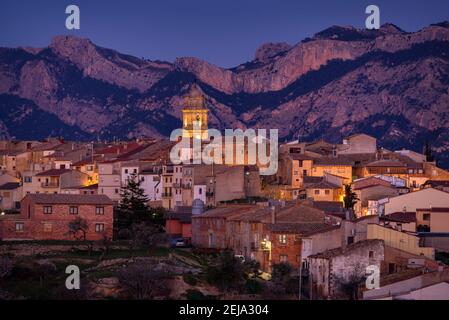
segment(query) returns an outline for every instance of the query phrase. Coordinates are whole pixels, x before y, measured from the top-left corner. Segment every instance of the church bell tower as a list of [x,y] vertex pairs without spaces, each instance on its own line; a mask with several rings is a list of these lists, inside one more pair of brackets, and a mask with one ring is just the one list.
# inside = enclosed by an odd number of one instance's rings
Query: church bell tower
[[188,94],[184,100],[184,106],[182,111],[183,117],[183,127],[184,131],[183,136],[184,138],[207,139],[208,137],[208,110],[205,103],[205,99],[203,94],[200,88],[195,84],[191,88]]

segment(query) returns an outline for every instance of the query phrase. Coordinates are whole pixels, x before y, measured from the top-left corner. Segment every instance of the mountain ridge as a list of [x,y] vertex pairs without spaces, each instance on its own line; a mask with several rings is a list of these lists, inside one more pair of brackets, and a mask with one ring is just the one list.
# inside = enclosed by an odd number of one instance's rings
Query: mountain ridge
[[141,135],[160,137],[168,136],[172,130],[181,126],[182,99],[192,84],[196,83],[203,89],[210,111],[210,126],[218,129],[233,128],[278,128],[282,139],[308,140],[323,137],[333,140],[347,135],[364,131],[377,137],[385,147],[405,147],[420,151],[426,140],[432,140],[443,162],[449,164],[449,21],[431,25],[416,32],[406,32],[392,24],[387,24],[377,31],[362,30],[351,27],[332,26],[294,45],[283,43],[267,43],[258,47],[253,60],[230,69],[224,69],[194,57],[180,57],[174,63],[141,59],[96,45],[89,40],[68,36],[56,36],[47,48],[0,48],[0,103],[4,117],[0,121],[0,138],[33,138],[33,134],[14,130],[5,119],[10,119],[15,114],[8,102],[18,98],[36,112],[36,118],[54,117],[51,124],[57,127],[47,133],[59,132],[68,138],[93,139],[130,138]]

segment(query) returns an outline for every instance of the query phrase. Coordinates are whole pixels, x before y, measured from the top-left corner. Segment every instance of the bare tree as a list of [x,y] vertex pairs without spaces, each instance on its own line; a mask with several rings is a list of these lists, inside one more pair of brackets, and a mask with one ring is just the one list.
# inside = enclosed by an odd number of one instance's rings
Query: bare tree
[[82,241],[86,243],[88,254],[90,256],[92,252],[93,246],[92,242],[87,241],[87,234],[89,227],[89,226],[86,220],[80,217],[76,217],[74,220],[69,222],[68,226],[69,230],[69,234],[71,234],[74,238],[74,239],[78,241]]
[[346,275],[335,275],[335,286],[338,291],[339,295],[343,299],[354,300],[358,300],[359,296],[360,286],[366,281],[366,277],[365,270],[359,263],[355,263],[357,264],[352,268],[350,273]]
[[133,224],[131,228],[131,232],[132,244],[133,248],[143,248],[151,250],[155,247],[167,241],[167,237],[165,233],[161,233],[158,227],[151,224],[143,223],[139,223],[137,224]]
[[131,265],[119,271],[117,275],[120,281],[128,291],[132,298],[140,300],[151,300],[158,296],[167,296],[171,293],[168,284],[168,280],[170,279],[170,275],[165,269],[159,269],[153,264],[139,262]]

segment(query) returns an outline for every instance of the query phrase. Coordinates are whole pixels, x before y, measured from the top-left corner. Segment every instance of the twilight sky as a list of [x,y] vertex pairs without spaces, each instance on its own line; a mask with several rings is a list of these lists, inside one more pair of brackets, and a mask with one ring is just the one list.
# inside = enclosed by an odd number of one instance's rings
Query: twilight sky
[[[182,56],[195,56],[223,67],[232,67],[253,59],[255,51],[261,44],[268,42],[287,42],[293,44],[332,25],[353,25],[357,27],[364,27],[366,16],[365,11],[366,5],[375,4],[381,8],[381,23],[391,22],[408,31],[415,31],[429,24],[449,20],[449,0],[313,0],[309,1],[299,0],[73,0],[0,0],[0,46],[12,47],[23,46],[43,47],[48,45],[53,35],[70,34],[89,38],[96,44],[140,57],[170,61]],[[65,7],[71,4],[79,5],[81,13],[81,31],[70,31],[65,28]]]

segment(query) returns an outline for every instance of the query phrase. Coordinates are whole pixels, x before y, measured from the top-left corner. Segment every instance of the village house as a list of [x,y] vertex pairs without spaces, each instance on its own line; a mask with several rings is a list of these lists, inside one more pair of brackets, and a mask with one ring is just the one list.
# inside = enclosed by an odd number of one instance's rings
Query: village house
[[[162,168],[162,173],[161,178],[162,182],[161,186],[162,192],[162,207],[168,210],[172,210],[175,208],[175,204],[173,200],[173,177],[174,169],[173,165],[164,165]],[[204,197],[204,201],[205,203],[205,199]]]
[[385,211],[384,209],[385,214],[389,214],[402,211],[411,212],[416,212],[417,209],[424,208],[436,207],[445,208],[449,206],[449,193],[439,190],[430,188],[426,188],[421,190],[401,195],[395,197],[391,197],[387,199],[384,205]]
[[107,162],[102,162],[98,163],[99,178],[98,185],[98,193],[101,195],[105,195],[112,200],[117,203],[121,200],[121,178],[120,161],[109,161]]
[[397,212],[385,215],[379,217],[380,224],[386,227],[392,228],[399,231],[403,231],[413,233],[417,232],[417,227],[416,212],[410,212],[405,211],[401,212]]
[[353,190],[357,196],[358,200],[354,207],[354,211],[358,217],[365,216],[369,214],[369,201],[377,200],[399,195],[399,191],[387,181],[376,177],[370,177],[359,179],[354,181],[353,186]]
[[355,297],[348,297],[348,293],[344,292],[343,285],[350,285],[357,279],[362,279],[365,275],[368,266],[377,267],[380,271],[385,254],[385,243],[381,240],[366,240],[358,242],[345,247],[325,251],[308,257],[309,271],[310,293],[311,299],[346,299]]
[[165,216],[166,221],[165,224],[165,231],[171,239],[183,239],[186,246],[192,242],[192,207],[177,207],[175,212],[168,212]]
[[373,240],[378,239],[383,240],[387,246],[412,254],[416,256],[421,256],[433,260],[435,259],[435,252],[434,248],[426,247],[421,246],[420,238],[415,234],[397,230],[377,224],[368,224],[368,230],[367,239]]
[[449,207],[439,208],[434,206],[427,208],[421,208],[416,210],[416,223],[418,232],[439,233],[449,233]]
[[47,171],[36,173],[30,172],[26,172],[23,177],[23,195],[39,193],[54,193],[52,194],[62,193],[62,190],[70,188],[85,186],[89,186],[89,180],[87,175],[78,171],[69,169],[52,169]]
[[9,182],[0,186],[0,210],[20,210],[20,202],[22,198],[22,185],[18,182]]
[[102,240],[106,237],[112,240],[113,226],[113,203],[110,199],[103,195],[73,195],[51,194],[29,194],[22,200],[20,214],[0,215],[0,240],[83,240],[83,232],[70,233],[69,224],[77,218],[80,218],[86,221],[88,227],[85,235],[87,240]]
[[141,186],[145,193],[148,198],[150,206],[155,207],[162,207],[162,191],[161,176],[162,168],[157,166],[150,166],[141,170],[138,176],[141,182]]
[[304,187],[306,192],[306,198],[311,199],[315,201],[326,202],[342,202],[343,198],[343,184],[344,178],[325,172],[322,177],[306,177],[305,182],[306,182]]

